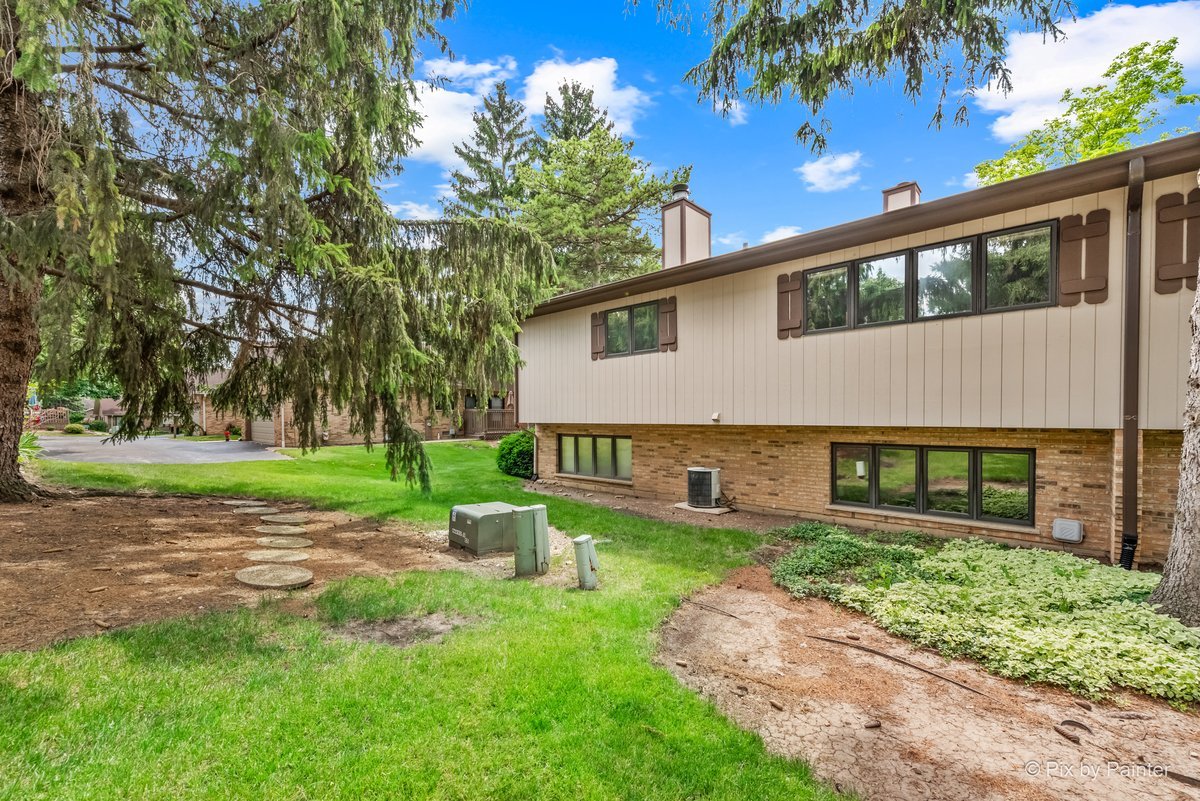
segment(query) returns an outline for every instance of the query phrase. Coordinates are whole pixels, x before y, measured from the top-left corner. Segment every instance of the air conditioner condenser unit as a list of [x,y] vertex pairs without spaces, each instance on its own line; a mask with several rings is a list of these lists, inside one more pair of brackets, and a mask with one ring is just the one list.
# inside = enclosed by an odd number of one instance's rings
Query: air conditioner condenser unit
[[711,508],[719,506],[721,494],[720,485],[720,468],[688,467],[688,505],[699,508]]

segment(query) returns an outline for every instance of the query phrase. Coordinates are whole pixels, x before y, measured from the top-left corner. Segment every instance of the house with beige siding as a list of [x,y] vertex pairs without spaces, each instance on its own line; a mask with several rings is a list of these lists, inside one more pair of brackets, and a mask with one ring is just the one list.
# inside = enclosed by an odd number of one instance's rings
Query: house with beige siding
[[1164,561],[1171,531],[1190,339],[1188,320],[1200,258],[1200,135],[1191,135],[923,204],[915,183],[885,189],[882,214],[723,255],[710,256],[710,215],[681,188],[663,211],[663,267],[654,273],[556,297],[538,306],[522,327],[518,418],[537,432],[536,471],[545,480],[679,501],[687,499],[688,467],[718,468],[723,502],[735,507],[873,528],[921,530],[1053,548],[1144,566]]

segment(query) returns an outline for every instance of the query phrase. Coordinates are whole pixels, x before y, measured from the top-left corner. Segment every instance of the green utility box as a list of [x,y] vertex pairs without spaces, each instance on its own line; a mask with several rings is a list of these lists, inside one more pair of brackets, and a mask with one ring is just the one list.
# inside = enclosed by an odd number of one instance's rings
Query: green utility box
[[452,547],[460,547],[478,556],[501,551],[514,551],[515,545],[514,505],[502,502],[454,506],[451,511],[449,531],[449,542]]

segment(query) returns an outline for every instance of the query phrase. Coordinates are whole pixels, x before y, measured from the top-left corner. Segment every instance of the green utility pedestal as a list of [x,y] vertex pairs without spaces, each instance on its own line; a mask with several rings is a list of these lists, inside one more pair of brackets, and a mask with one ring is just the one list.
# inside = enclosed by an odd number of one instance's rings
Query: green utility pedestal
[[512,512],[513,526],[515,530],[516,549],[515,553],[516,575],[519,577],[545,574],[549,568],[550,554],[548,532],[548,518],[545,504],[526,507],[517,507]]

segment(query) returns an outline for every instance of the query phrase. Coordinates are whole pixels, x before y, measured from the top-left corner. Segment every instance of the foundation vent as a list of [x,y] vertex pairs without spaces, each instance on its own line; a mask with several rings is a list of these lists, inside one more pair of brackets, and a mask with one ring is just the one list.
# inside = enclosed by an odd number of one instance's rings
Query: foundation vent
[[1067,543],[1077,544],[1082,542],[1084,536],[1082,523],[1077,520],[1057,518],[1053,521],[1052,532],[1052,538],[1057,541]]

